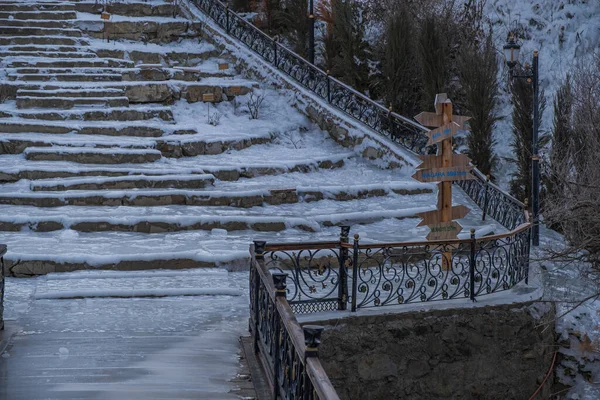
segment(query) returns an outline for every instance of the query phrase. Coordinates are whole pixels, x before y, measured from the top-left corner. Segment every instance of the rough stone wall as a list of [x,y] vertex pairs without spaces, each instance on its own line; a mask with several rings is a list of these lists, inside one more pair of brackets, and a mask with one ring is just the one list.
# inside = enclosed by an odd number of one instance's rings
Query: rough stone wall
[[[552,322],[549,326],[543,322],[554,320],[554,307],[544,303],[526,303],[528,304],[419,312],[389,315],[352,317],[344,321],[327,321],[319,353],[328,375],[342,399],[372,400],[389,399],[433,400],[438,399],[496,399],[500,400],[527,399],[536,391],[551,365],[554,351],[554,333]],[[550,399],[552,384],[552,376],[536,399]]]

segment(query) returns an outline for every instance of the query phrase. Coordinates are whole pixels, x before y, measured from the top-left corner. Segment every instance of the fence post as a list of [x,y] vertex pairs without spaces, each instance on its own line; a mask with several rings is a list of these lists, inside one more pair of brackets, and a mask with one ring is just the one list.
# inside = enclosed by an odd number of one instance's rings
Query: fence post
[[470,232],[471,234],[471,242],[470,261],[469,265],[470,279],[470,299],[475,302],[475,267],[476,245],[475,230],[473,227]]
[[351,311],[354,312],[356,311],[357,303],[357,291],[358,269],[359,243],[359,235],[355,233],[354,237],[353,254],[353,261],[352,265],[353,269],[352,294],[352,302]]
[[[259,324],[259,298],[260,278],[257,272],[255,270],[255,281],[256,283],[254,289],[254,310],[253,345],[254,353],[257,354],[258,352],[258,338],[259,334],[258,330]],[[266,246],[266,241],[254,241],[255,257],[257,261],[264,260],[264,253]]]
[[482,210],[483,212],[482,217],[482,221],[485,221],[486,216],[486,212],[488,204],[488,184],[490,179],[490,175],[487,175],[486,178],[484,185],[484,202]]
[[226,31],[229,35],[230,31],[230,13],[229,4],[227,1],[226,6]]
[[[304,357],[305,355],[305,361],[309,357],[318,357],[318,348],[321,342],[321,336],[324,329],[322,326],[314,325],[305,325],[303,327],[304,339],[306,347]],[[311,390],[310,393],[307,389],[309,386],[309,379],[306,367],[303,370],[302,378],[304,389],[304,395],[302,400],[310,400],[314,398]],[[306,366],[306,362],[303,364]]]
[[330,75],[330,71],[328,70],[326,71],[327,77],[326,75],[327,89],[327,93],[328,103],[331,104],[331,92]]
[[339,269],[338,301],[338,310],[347,310],[348,282],[348,274],[347,269],[348,253],[348,249],[341,245],[349,243],[349,236],[350,226],[340,226],[340,246]]
[[[274,399],[278,398],[280,392],[279,371],[281,366],[280,363],[280,352],[282,344],[281,342],[282,338],[281,332],[281,319],[277,310],[276,304],[274,304],[275,319],[274,336],[275,343],[274,360],[273,359],[274,367],[273,381],[274,391]],[[286,298],[286,282],[287,274],[283,273],[273,273],[272,277],[275,288],[276,301],[282,298]]]
[[278,51],[277,47],[278,37],[279,36],[275,35],[272,40],[273,40],[274,52],[274,65],[277,69],[278,65]]

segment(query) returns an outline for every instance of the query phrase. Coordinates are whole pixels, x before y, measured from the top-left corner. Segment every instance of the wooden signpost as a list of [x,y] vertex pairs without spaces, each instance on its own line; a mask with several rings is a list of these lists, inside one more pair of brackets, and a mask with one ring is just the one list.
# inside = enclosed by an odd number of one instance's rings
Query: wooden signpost
[[221,70],[225,70],[229,69],[229,64],[227,63],[219,63],[218,65],[218,69]]
[[[428,145],[438,144],[438,155],[420,156],[421,162],[413,178],[422,182],[438,182],[438,209],[431,211],[417,214],[422,220],[417,226],[430,226],[430,232],[426,239],[431,240],[449,240],[456,239],[462,228],[458,223],[452,220],[464,218],[470,210],[465,205],[452,206],[452,181],[475,179],[470,172],[473,167],[468,165],[470,160],[464,155],[453,155],[452,138],[459,129],[463,129],[465,122],[470,118],[452,115],[452,103],[445,93],[436,95],[434,105],[436,113],[423,112],[415,117],[418,122],[427,127],[435,128],[427,133],[429,137]],[[442,268],[449,271],[452,267],[452,252],[444,252],[442,262]]]

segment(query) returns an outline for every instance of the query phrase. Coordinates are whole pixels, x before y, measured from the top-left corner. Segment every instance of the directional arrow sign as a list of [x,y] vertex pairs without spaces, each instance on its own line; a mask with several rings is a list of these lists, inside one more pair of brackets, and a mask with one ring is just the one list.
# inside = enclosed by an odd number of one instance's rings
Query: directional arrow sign
[[429,139],[427,145],[431,145],[453,137],[460,128],[458,124],[454,122],[445,125],[427,132]]
[[[425,212],[416,214],[416,216],[422,218],[422,221],[416,227],[425,226],[429,226],[441,223],[442,221],[442,210],[433,210]],[[465,217],[470,211],[470,209],[463,205],[452,206],[452,220],[460,219]]]
[[[419,169],[443,168],[443,160],[442,156],[430,155],[421,155],[417,157],[421,160],[421,164],[415,168]],[[453,154],[452,159],[452,167],[463,166],[467,166],[472,160],[465,154],[459,153],[457,154]]]
[[458,222],[454,221],[444,222],[436,224],[430,226],[430,232],[427,237],[427,240],[449,240],[456,239],[458,234],[462,231],[462,226]]
[[[420,124],[427,127],[431,127],[436,128],[444,125],[443,115],[437,115],[436,113],[428,112],[422,112],[414,117]],[[452,121],[457,123],[461,129],[465,129],[464,124],[467,121],[471,119],[471,117],[452,115]]]
[[456,166],[458,167],[425,169],[419,170],[411,177],[421,182],[438,182],[455,181],[476,179],[470,172],[474,168],[471,166]]

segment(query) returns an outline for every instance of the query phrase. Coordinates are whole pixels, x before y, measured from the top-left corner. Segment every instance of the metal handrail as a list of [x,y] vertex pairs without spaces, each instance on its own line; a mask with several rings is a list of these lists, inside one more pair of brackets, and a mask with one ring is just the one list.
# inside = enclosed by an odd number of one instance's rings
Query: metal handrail
[[[426,146],[427,138],[424,134],[428,129],[412,120],[385,108],[385,107],[337,79],[278,42],[277,38],[271,37],[242,17],[229,9],[228,5],[219,0],[187,0],[195,5],[231,36],[235,38],[276,68],[319,97],[325,100],[333,107],[345,113],[379,134],[402,146],[415,154],[425,154],[433,152],[433,147]],[[495,191],[505,199],[503,201],[512,203],[514,209],[525,209],[524,204],[496,185],[488,181],[483,173],[474,168],[473,173],[482,184]],[[515,226],[505,226],[510,230]],[[323,80],[326,87],[322,87]],[[286,58],[282,61],[283,54]]]

